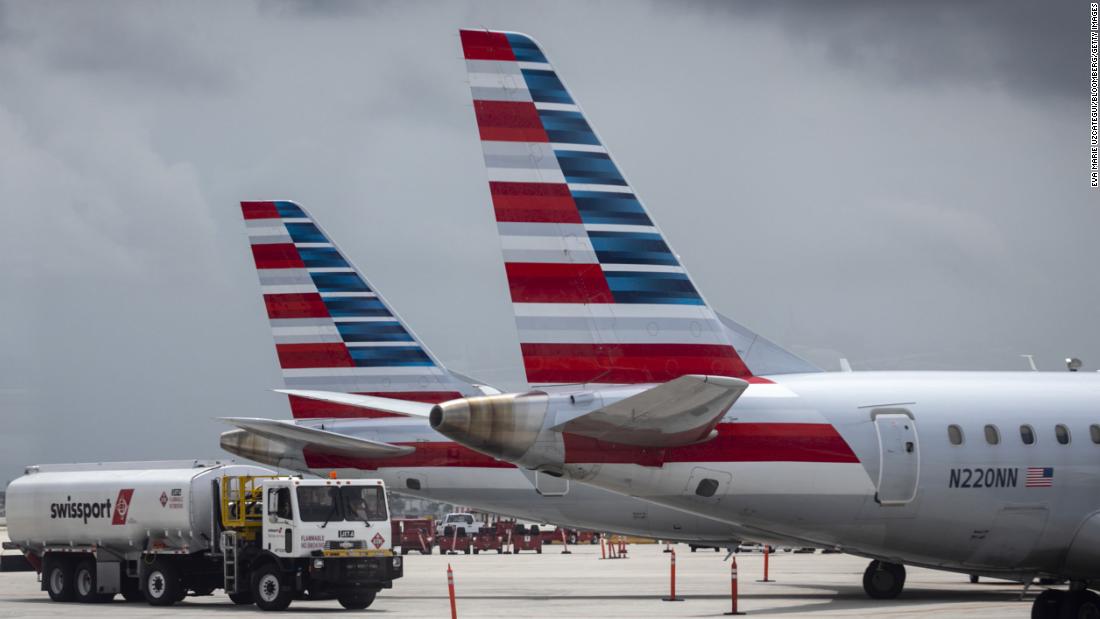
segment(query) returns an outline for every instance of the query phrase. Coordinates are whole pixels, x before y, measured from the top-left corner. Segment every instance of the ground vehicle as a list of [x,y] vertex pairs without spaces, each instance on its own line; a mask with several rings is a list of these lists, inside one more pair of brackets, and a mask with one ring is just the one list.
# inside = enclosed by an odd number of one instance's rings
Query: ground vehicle
[[190,592],[204,595],[223,587],[236,604],[255,603],[264,610],[284,610],[295,595],[307,594],[312,599],[338,599],[345,608],[364,608],[372,603],[376,594],[402,575],[402,559],[393,556],[384,488],[379,480],[306,479],[276,476],[274,471],[250,465],[192,461],[33,466],[8,486],[8,530],[12,543],[39,565],[43,587],[54,601],[102,602],[121,592],[128,600],[143,597],[152,605],[167,606],[181,600]]
[[411,519],[394,520],[394,530],[400,533],[395,533],[394,544],[400,546],[402,555],[408,554],[412,550],[416,550],[422,554],[431,554],[433,545],[431,518],[421,518]]
[[513,553],[517,554],[522,550],[532,550],[538,554],[542,554],[542,539],[538,525],[533,525],[529,529],[522,524],[516,524],[514,528],[511,540],[513,548]]
[[489,551],[494,550],[499,554],[503,554],[504,539],[496,526],[481,526],[473,537],[473,553],[477,554],[482,551]]
[[473,515],[468,513],[450,513],[437,523],[436,528],[436,535],[441,536],[445,535],[446,527],[452,527],[471,536],[477,529]]

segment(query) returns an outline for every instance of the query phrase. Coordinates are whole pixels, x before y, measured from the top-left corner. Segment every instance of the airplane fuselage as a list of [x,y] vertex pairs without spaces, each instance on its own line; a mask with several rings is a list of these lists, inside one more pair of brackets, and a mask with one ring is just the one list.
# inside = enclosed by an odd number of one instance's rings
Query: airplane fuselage
[[1100,375],[1064,373],[865,372],[774,376],[747,389],[718,426],[718,438],[697,445],[663,450],[628,449],[617,453],[565,440],[563,472],[573,479],[758,531],[891,561],[978,573],[1026,576],[1048,574],[1081,579],[1100,577],[1100,407]]

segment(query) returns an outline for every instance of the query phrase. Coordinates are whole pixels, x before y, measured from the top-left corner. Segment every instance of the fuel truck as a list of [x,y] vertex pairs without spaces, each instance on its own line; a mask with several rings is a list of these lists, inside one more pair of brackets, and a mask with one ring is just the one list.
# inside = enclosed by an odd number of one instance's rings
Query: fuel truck
[[383,481],[367,479],[307,479],[285,476],[259,466],[213,461],[179,462],[140,462],[31,466],[7,488],[8,549],[20,549],[40,575],[41,585],[53,601],[104,602],[120,594],[129,601],[143,599],[153,606],[170,606],[190,595],[208,595],[221,587],[235,604],[255,604],[263,610],[285,610],[293,599],[337,599],[347,610],[368,608],[380,590],[389,588],[403,574],[402,557],[392,553],[391,529]]

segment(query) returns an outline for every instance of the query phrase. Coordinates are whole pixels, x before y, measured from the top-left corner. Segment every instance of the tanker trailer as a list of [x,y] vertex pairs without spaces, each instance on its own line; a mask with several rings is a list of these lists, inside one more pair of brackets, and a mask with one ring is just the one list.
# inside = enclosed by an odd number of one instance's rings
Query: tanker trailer
[[128,600],[141,599],[158,606],[172,605],[190,595],[207,595],[221,587],[236,604],[255,604],[265,610],[284,610],[293,598],[338,599],[345,608],[364,608],[372,603],[377,592],[402,575],[401,557],[393,557],[384,487],[380,480],[306,479],[282,476],[264,467],[214,461],[179,461],[48,465],[31,466],[7,488],[8,546],[20,549],[40,573],[42,587],[54,601],[102,602],[120,593]]

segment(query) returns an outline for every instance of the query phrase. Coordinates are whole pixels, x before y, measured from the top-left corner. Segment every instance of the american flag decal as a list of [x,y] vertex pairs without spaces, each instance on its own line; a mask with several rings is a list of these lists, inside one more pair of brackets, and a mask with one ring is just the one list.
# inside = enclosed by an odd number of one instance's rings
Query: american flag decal
[[1053,484],[1053,477],[1054,471],[1053,467],[1028,467],[1026,476],[1025,487],[1029,488],[1040,487],[1051,487]]

